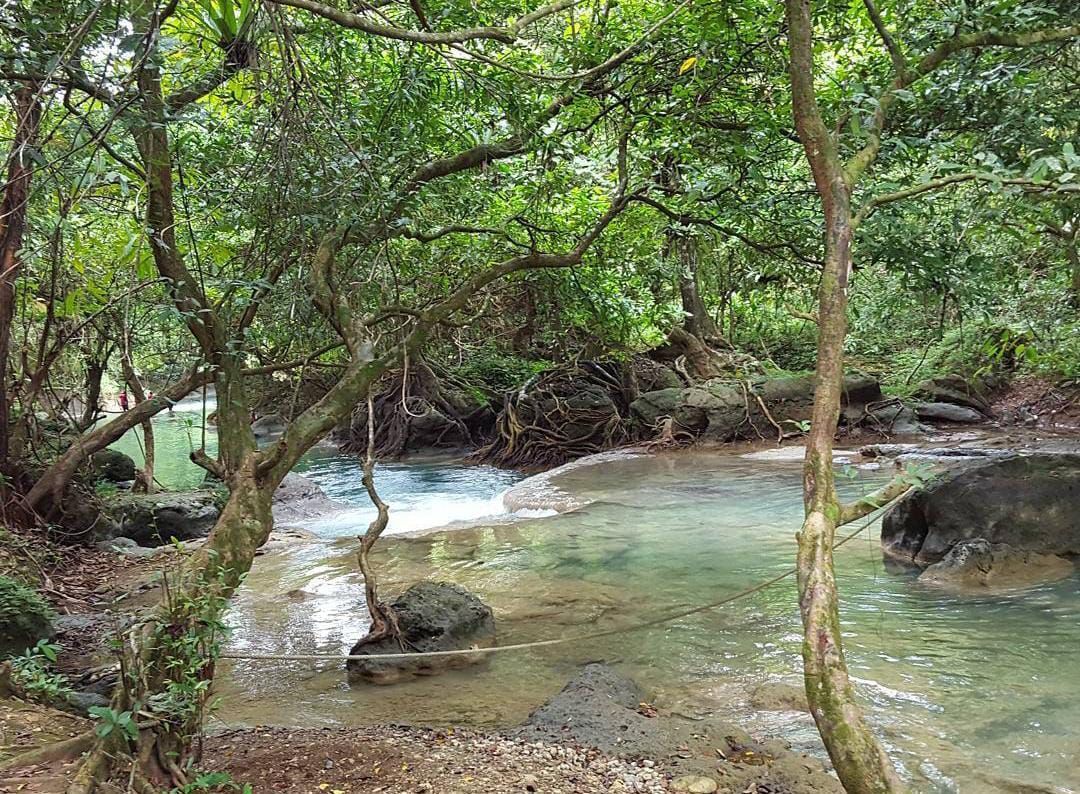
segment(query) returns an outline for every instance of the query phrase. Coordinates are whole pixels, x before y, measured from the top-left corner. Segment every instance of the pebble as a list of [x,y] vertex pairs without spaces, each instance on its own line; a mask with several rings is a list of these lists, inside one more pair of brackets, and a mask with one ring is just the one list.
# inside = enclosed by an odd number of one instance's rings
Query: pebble
[[702,776],[684,776],[673,781],[672,786],[672,790],[689,794],[714,794],[718,788],[717,782],[711,778]]

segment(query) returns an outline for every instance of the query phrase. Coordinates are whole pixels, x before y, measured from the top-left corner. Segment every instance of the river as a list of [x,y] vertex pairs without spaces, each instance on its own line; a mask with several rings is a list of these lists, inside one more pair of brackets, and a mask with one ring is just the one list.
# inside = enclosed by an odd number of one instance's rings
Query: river
[[[628,456],[533,482],[529,497],[587,503],[575,511],[548,515],[508,513],[501,496],[521,478],[515,473],[445,461],[377,467],[377,485],[391,508],[391,526],[374,558],[389,594],[425,577],[454,581],[478,593],[495,611],[501,645],[627,625],[676,609],[707,602],[780,573],[792,564],[801,509],[799,465],[694,451],[656,456]],[[915,790],[930,792],[1020,791],[1002,778],[1065,792],[1080,788],[1080,577],[1009,594],[964,596],[946,594],[883,568],[876,525],[836,552],[848,662],[871,720]],[[515,723],[562,686],[581,662],[606,659],[653,691],[655,704],[693,718],[715,715],[736,720],[753,732],[781,736],[800,749],[822,752],[810,716],[751,709],[746,693],[759,681],[799,681],[801,630],[793,583],[791,579],[729,606],[652,629],[580,644],[494,655],[486,666],[388,687],[349,687],[339,663],[223,661],[217,687],[223,701],[216,717],[227,724],[340,725],[394,722],[504,727]],[[303,524],[319,538],[258,558],[229,615],[231,651],[257,653],[345,653],[366,628],[362,584],[355,565],[356,538],[371,517],[355,460],[318,449],[296,469],[353,509]],[[178,461],[188,445],[184,411],[159,421],[159,460]],[[841,483],[848,497],[870,490],[886,476],[881,471],[858,471]],[[199,470],[158,465],[173,487],[197,481]],[[138,450],[130,438],[119,443],[130,453]]]

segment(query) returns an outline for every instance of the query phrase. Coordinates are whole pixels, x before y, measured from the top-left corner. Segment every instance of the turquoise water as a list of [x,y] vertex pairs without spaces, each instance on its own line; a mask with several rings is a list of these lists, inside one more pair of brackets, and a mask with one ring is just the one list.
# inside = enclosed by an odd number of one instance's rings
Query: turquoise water
[[[423,578],[449,579],[472,589],[494,607],[502,644],[565,636],[630,624],[680,608],[710,601],[784,571],[792,565],[801,510],[799,465],[693,451],[674,456],[627,458],[570,472],[550,483],[589,505],[574,512],[538,518],[502,512],[498,495],[518,478],[513,474],[441,461],[417,466],[379,466],[376,480],[391,509],[393,532],[404,532],[457,522],[451,530],[385,537],[374,557],[389,595]],[[1080,577],[1005,595],[953,596],[883,568],[875,526],[836,553],[848,661],[870,719],[915,790],[928,792],[1077,791],[1080,784]],[[729,606],[653,629],[589,642],[496,655],[483,667],[389,687],[348,687],[340,663],[224,662],[217,687],[224,700],[219,716],[227,724],[327,725],[403,721],[500,727],[514,724],[563,685],[580,663],[604,658],[638,679],[660,707],[691,717],[734,718],[758,733],[781,736],[799,747],[821,752],[812,722],[806,714],[757,712],[747,704],[750,688],[766,680],[799,681],[801,628],[791,579]],[[356,509],[305,524],[320,538],[258,559],[230,614],[233,650],[260,653],[345,652],[366,629],[361,580],[355,569],[356,538],[371,517],[359,488],[357,463],[323,451],[304,461],[305,474]],[[885,474],[867,471],[842,486],[849,497],[873,487]]]

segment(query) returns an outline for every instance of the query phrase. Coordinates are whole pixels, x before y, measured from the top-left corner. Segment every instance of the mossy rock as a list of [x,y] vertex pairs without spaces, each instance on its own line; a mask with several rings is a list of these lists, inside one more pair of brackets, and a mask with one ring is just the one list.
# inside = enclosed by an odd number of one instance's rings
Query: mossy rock
[[34,590],[8,577],[0,575],[0,658],[22,654],[28,648],[32,648],[40,639],[50,639],[54,634],[52,623],[53,611],[47,602]]

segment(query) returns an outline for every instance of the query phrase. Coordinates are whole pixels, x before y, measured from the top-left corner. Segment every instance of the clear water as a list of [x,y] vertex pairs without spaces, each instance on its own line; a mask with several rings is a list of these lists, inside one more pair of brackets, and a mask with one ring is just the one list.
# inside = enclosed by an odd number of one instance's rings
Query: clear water
[[[189,460],[191,451],[201,447],[204,440],[203,417],[212,413],[216,407],[215,397],[209,393],[205,405],[201,396],[190,397],[175,404],[172,412],[163,412],[154,418],[155,464],[155,478],[161,488],[169,490],[183,490],[197,488],[203,483],[206,471]],[[137,427],[110,446],[131,456],[140,468],[144,461],[143,433],[141,427]],[[207,453],[212,456],[217,454],[217,438],[215,428],[208,424],[205,428],[205,446]]]
[[[374,556],[388,594],[426,577],[458,581],[494,607],[502,643],[524,642],[620,626],[719,598],[791,567],[801,512],[799,466],[706,453],[630,458],[575,470],[554,480],[559,489],[592,503],[582,510],[539,519],[502,515],[462,524],[498,509],[497,495],[516,478],[513,474],[443,462],[414,466],[379,466],[377,480],[399,532],[459,521],[453,530],[386,537]],[[871,720],[915,789],[928,792],[1077,791],[1080,783],[1080,577],[1015,593],[966,597],[946,594],[883,568],[875,525],[836,553],[848,660]],[[563,685],[581,662],[604,658],[652,690],[656,704],[692,718],[716,715],[820,753],[820,744],[808,715],[754,712],[746,695],[758,681],[799,680],[801,627],[791,580],[726,607],[647,631],[578,644],[495,655],[484,667],[388,687],[349,687],[339,663],[224,661],[219,677],[220,719],[229,724],[335,725],[401,721],[498,727],[514,724]],[[324,452],[309,456],[302,468],[332,496],[357,503],[358,509],[309,523],[320,538],[258,559],[231,612],[231,650],[258,653],[345,652],[368,626],[355,561],[356,536],[369,520],[355,462]],[[870,471],[844,486],[849,496],[872,487],[884,474]]]

